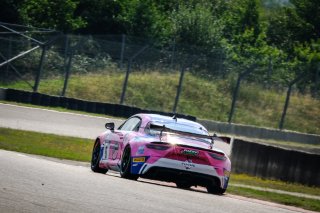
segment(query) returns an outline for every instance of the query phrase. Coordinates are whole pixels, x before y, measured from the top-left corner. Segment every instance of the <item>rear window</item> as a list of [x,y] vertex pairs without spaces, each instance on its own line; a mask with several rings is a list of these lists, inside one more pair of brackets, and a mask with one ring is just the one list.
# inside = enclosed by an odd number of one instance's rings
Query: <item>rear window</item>
[[[173,130],[190,133],[202,135],[206,135],[207,136],[209,135],[205,128],[195,126],[191,126],[175,122],[168,122],[154,121],[151,123],[155,124],[164,125],[167,127],[165,128],[169,128]],[[156,134],[160,131],[156,130],[150,130],[150,128],[148,128],[149,133],[154,134]]]

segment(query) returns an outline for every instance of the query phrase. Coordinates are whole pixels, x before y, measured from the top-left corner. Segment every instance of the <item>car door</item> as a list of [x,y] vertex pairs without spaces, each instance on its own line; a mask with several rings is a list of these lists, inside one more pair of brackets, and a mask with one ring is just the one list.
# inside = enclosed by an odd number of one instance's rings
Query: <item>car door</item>
[[135,134],[133,133],[139,130],[141,122],[141,118],[137,117],[131,117],[126,121],[116,130],[113,133],[106,141],[107,141],[106,147],[108,148],[107,152],[109,165],[112,169],[117,170],[118,170],[118,164],[120,160],[122,155],[121,154],[125,146],[128,142],[130,138]]

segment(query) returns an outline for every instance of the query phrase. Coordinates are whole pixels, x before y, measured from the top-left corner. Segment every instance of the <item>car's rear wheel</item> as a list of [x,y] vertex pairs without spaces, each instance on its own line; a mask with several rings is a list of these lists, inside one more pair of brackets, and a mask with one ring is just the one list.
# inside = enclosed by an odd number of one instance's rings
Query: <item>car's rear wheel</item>
[[92,152],[91,165],[91,170],[94,172],[101,173],[105,174],[108,170],[109,169],[100,168],[99,166],[99,162],[102,156],[101,155],[101,151],[100,153],[101,148],[99,140],[96,140],[94,144]]
[[211,184],[206,187],[208,192],[208,193],[213,194],[221,195],[221,194],[225,193],[226,189],[224,189],[214,184]]
[[123,178],[134,180],[137,180],[139,176],[134,174],[131,174],[131,155],[131,150],[130,146],[127,146],[124,151],[122,157],[121,161],[120,176]]
[[176,182],[176,186],[179,188],[183,189],[187,189],[191,188],[191,184],[187,182]]

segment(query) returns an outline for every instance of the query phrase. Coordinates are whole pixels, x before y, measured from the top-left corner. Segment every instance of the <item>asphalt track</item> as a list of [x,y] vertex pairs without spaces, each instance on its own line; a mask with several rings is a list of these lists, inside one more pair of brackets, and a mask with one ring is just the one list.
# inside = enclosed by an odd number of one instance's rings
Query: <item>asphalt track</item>
[[126,212],[137,212],[141,213],[162,212],[184,212],[188,213],[193,212],[214,212],[218,213],[249,212],[278,212],[283,213],[298,212],[301,210],[276,204],[233,196],[227,194],[222,196],[207,194],[203,188],[197,188],[189,190],[182,190],[175,187],[171,184],[140,179],[137,181],[132,181],[120,178],[118,174],[114,173],[108,173],[104,175],[91,172],[88,165],[84,164],[67,161],[52,160],[35,156],[0,150],[0,212],[111,212],[119,213]]
[[[183,190],[176,188],[173,184],[142,179],[131,181],[120,178],[118,174],[109,172],[105,175],[98,174],[91,172],[88,164],[54,159],[0,150],[0,212],[95,212],[99,211],[110,212],[190,212],[293,212],[308,212],[308,211],[292,207],[226,194],[222,196],[208,194],[204,188],[193,188],[189,190]],[[104,124],[107,119],[66,113],[0,104],[0,126],[20,129],[35,130],[39,129],[43,132],[92,138],[104,130]],[[119,124],[121,120],[111,119]]]

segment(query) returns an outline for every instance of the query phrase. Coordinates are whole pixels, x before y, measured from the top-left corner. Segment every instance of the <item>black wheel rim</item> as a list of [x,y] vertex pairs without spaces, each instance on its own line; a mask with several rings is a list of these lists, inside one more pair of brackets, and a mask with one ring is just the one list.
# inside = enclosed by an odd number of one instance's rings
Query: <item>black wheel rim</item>
[[92,154],[92,165],[96,165],[97,164],[99,159],[100,147],[98,142],[96,142],[94,146],[94,148]]
[[122,172],[126,172],[127,171],[130,164],[130,149],[128,148],[127,147],[124,153],[123,159],[121,163],[121,166]]

